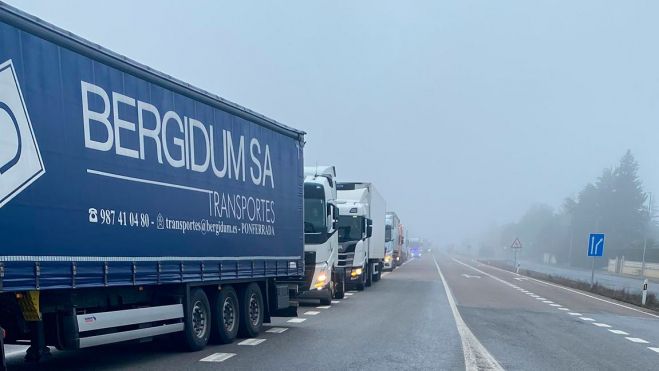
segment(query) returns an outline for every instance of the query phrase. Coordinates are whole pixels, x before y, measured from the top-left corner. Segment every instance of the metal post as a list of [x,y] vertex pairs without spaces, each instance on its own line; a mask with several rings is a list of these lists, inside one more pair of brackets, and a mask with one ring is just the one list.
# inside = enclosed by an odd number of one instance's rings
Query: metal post
[[[646,227],[645,235],[644,239],[644,243],[642,259],[641,274],[642,277],[645,277],[645,261],[647,245],[648,236],[647,230],[648,228]],[[652,221],[652,194],[650,191],[649,196],[648,211],[649,219],[650,225]]]
[[517,250],[515,247],[514,252],[514,270],[517,274]]
[[595,256],[593,256],[592,263],[591,280],[591,286],[590,284],[591,290],[594,286],[594,282],[595,264]]

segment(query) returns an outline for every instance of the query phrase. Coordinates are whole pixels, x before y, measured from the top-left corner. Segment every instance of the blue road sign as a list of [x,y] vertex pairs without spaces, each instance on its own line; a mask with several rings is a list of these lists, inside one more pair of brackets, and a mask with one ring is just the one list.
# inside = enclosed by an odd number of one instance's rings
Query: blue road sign
[[588,249],[588,256],[602,256],[604,249],[604,244],[605,234],[590,234]]

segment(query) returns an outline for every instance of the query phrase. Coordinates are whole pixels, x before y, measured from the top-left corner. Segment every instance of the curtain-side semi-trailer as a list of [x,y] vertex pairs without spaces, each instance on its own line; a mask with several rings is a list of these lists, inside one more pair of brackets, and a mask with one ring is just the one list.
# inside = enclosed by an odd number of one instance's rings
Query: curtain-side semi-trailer
[[399,218],[395,212],[387,212],[385,219],[385,253],[383,270],[393,270],[400,264],[401,250],[400,226],[401,226]]
[[339,266],[345,268],[346,283],[361,290],[379,280],[381,276],[385,254],[385,216],[386,204],[384,199],[372,183],[356,182],[338,182],[337,187],[338,206],[340,211],[339,222],[339,240],[340,244],[339,257]]
[[30,340],[27,358],[36,361],[46,353],[49,345],[69,350],[171,334],[190,350],[201,350],[211,338],[228,343],[239,333],[254,337],[273,315],[296,312],[290,298],[303,280],[303,132],[293,129],[102,48],[0,2],[0,261],[0,323],[7,342]]

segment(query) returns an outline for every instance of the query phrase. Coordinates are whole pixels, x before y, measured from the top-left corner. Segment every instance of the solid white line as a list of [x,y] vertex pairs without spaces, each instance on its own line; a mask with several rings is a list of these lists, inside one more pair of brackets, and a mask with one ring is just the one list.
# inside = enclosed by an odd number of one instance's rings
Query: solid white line
[[305,315],[309,315],[314,316],[319,314],[321,312],[317,311],[308,311],[303,314]]
[[433,256],[434,263],[443,285],[456,325],[458,332],[460,336],[463,350],[466,371],[491,370],[499,370],[503,371],[502,367],[483,345],[479,341],[474,335],[461,317],[450,289],[446,280],[443,275],[435,257]]
[[292,318],[287,321],[287,322],[292,323],[301,323],[307,320],[305,319],[307,318]]
[[586,317],[580,317],[581,320],[586,321],[596,321],[592,318]]
[[576,316],[582,316],[582,314],[580,313],[575,312],[572,312],[568,313],[569,315]]
[[242,341],[237,344],[238,345],[255,346],[262,343],[266,341],[266,339],[253,338],[251,339],[247,339]]
[[649,347],[647,348],[655,352],[659,353],[659,347]]
[[621,330],[609,329],[609,331],[615,334],[622,335],[628,335],[630,334],[626,332]]
[[105,172],[99,171],[97,170],[87,169],[87,173],[102,176],[123,180],[147,184],[179,189],[198,192],[205,193],[209,194],[212,193],[210,190],[191,187],[170,183],[138,178]]
[[268,333],[275,333],[279,334],[284,332],[288,330],[288,328],[278,327],[273,327],[265,331]]
[[[532,280],[539,283],[568,291],[574,293],[596,300],[637,312],[647,315],[652,317],[659,318],[659,315],[657,315],[635,308],[622,304],[608,300],[584,293],[577,290],[555,284],[537,279],[531,277],[525,276],[528,280]],[[513,272],[507,271],[497,267],[489,266],[490,268],[504,272],[513,275],[520,275]]]
[[593,325],[594,325],[598,327],[610,328],[611,326],[607,324],[594,322]]
[[626,337],[626,339],[632,342],[637,343],[641,343],[645,344],[650,342],[647,341],[639,338],[630,337]]
[[330,305],[326,305],[324,306],[318,306],[315,308],[320,309],[328,309],[332,307]]
[[222,362],[227,360],[235,356],[237,354],[233,353],[215,353],[199,360],[202,362]]

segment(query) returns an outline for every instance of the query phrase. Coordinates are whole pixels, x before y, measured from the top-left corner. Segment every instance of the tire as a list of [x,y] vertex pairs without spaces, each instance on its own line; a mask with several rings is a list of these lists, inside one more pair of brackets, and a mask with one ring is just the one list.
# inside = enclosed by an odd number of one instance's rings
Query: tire
[[366,278],[365,286],[368,287],[372,286],[373,280],[372,265],[369,261],[369,263],[367,263]]
[[[377,282],[381,279],[381,275],[383,270],[383,263],[378,263],[378,273],[373,276],[373,282]],[[393,271],[393,268],[392,269]]]
[[233,287],[229,286],[225,286],[211,298],[211,339],[214,343],[227,344],[232,342],[237,336],[240,320],[240,308],[237,294]]
[[211,331],[211,320],[212,322],[211,308],[207,297],[204,291],[198,287],[190,290],[189,300],[184,318],[185,322],[185,327],[182,335],[183,345],[185,349],[192,352],[201,350],[207,345]]
[[320,299],[320,304],[323,305],[330,305],[331,301],[334,297],[336,288],[335,280],[336,280],[335,272],[333,270],[330,276],[331,280],[328,286],[326,299],[324,298]]
[[262,328],[264,316],[264,304],[262,293],[260,287],[255,283],[251,283],[242,290],[241,289],[240,302],[240,324],[238,334],[242,337],[252,338],[258,336]]
[[345,274],[344,274],[340,276],[342,277],[338,277],[338,281],[337,286],[335,292],[335,298],[338,299],[343,299],[345,296],[345,285],[346,287],[345,280]]

